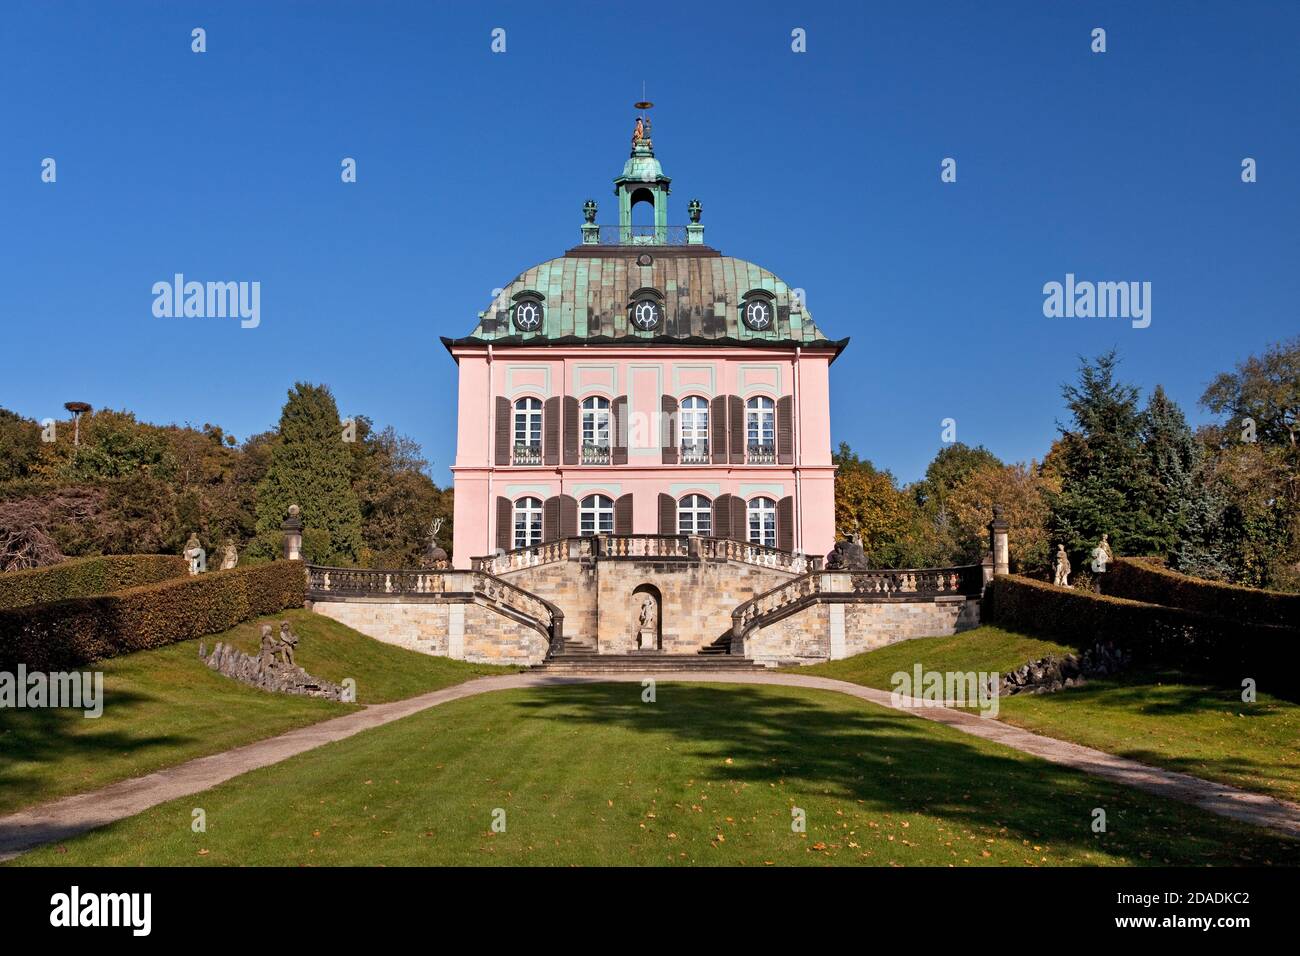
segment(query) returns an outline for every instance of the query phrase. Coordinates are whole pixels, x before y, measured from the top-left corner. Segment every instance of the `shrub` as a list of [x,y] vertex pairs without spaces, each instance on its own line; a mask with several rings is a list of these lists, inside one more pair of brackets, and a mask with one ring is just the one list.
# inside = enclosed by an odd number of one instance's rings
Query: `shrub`
[[188,561],[178,555],[111,555],[68,560],[52,566],[0,574],[0,610],[67,599],[92,596],[181,577],[188,573]]
[[303,605],[306,587],[305,568],[300,562],[278,561],[135,587],[108,594],[75,598],[0,611],[0,669],[12,670],[21,662],[30,670],[62,670],[97,660],[223,631],[245,620]]
[[1300,627],[1300,595],[1252,588],[1191,577],[1170,570],[1149,559],[1117,558],[1100,577],[1103,590],[1108,595],[1194,611],[1259,624]]
[[1003,627],[1042,635],[1084,650],[1099,641],[1110,641],[1130,654],[1136,665],[1155,668],[1172,667],[1219,678],[1235,684],[1247,676],[1259,680],[1265,675],[1293,691],[1300,683],[1296,670],[1300,660],[1300,630],[1237,621],[1193,611],[1068,589],[1014,575],[1002,575],[993,580],[987,617]]

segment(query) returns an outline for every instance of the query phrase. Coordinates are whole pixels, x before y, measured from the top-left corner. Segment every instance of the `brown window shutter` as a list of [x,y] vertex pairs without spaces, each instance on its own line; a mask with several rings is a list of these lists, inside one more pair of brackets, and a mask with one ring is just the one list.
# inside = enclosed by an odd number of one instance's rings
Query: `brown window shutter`
[[729,438],[729,455],[732,463],[743,463],[745,459],[746,441],[745,406],[741,396],[728,396]]
[[543,408],[543,443],[544,465],[553,466],[560,464],[560,421],[561,399],[557,396],[545,400]]
[[579,463],[580,445],[580,406],[578,400],[573,397],[564,397],[563,402],[563,464],[568,465],[575,465]]
[[678,464],[677,422],[679,405],[676,397],[669,395],[663,395],[661,401],[661,434],[662,464]]
[[505,551],[512,550],[513,542],[513,513],[512,502],[507,497],[497,496],[497,514],[496,543],[497,549]]
[[553,542],[559,538],[559,498],[554,496],[546,499],[543,504],[543,542]]
[[776,517],[777,546],[783,551],[792,552],[794,548],[794,519],[793,498],[789,496],[784,496],[777,502]]
[[793,396],[783,396],[776,402],[776,427],[777,461],[781,464],[792,464],[794,459],[793,422]]
[[729,524],[730,518],[730,509],[729,502],[731,495],[723,494],[714,499],[712,507],[712,537],[727,538],[731,537]]
[[629,493],[616,498],[614,506],[614,533],[620,535],[631,535],[633,531],[633,496]]
[[732,496],[730,501],[731,519],[731,537],[738,541],[745,542],[749,541],[747,513],[747,502],[739,496]]
[[612,451],[611,463],[615,465],[625,465],[628,461],[628,429],[627,396],[620,396],[611,403],[611,419],[610,423]]
[[[711,453],[712,463],[717,464],[727,464],[727,404],[725,396],[717,396],[710,401],[709,419]],[[723,534],[718,534],[719,537],[727,537]]]
[[507,397],[497,397],[495,405],[495,459],[498,466],[509,465],[511,461],[512,445],[512,430],[513,426],[511,402]]
[[677,511],[677,502],[671,495],[660,493],[658,497],[658,530],[660,534],[673,535],[678,534]]
[[577,537],[578,533],[578,503],[574,497],[562,494],[559,498],[559,538]]

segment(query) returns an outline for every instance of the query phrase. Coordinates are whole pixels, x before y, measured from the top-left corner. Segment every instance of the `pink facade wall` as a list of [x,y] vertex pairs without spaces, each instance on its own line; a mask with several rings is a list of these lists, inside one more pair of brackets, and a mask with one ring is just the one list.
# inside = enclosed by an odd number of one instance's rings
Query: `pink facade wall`
[[[658,533],[658,495],[663,492],[679,499],[684,495],[795,498],[795,549],[823,555],[834,545],[834,497],[829,414],[829,351],[746,349],[567,347],[488,349],[485,345],[453,349],[459,365],[458,446],[453,470],[455,491],[453,564],[468,569],[471,558],[495,551],[495,498],[605,495],[613,499],[633,494],[633,533]],[[664,393],[675,397],[733,395],[743,398],[794,396],[794,463],[778,465],[700,465],[662,464],[660,410]],[[496,399],[575,397],[580,401],[595,394],[611,400],[627,395],[629,413],[627,464],[600,466],[522,466],[493,464]]]

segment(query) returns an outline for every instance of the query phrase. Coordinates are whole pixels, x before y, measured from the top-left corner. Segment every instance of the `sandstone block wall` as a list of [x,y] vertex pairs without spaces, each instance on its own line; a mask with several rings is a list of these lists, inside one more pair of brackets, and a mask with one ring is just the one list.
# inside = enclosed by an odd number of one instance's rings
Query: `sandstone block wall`
[[731,613],[738,605],[793,578],[794,574],[782,570],[732,562],[708,561],[690,562],[622,560],[600,562],[596,596],[597,625],[595,635],[600,653],[623,653],[636,649],[636,635],[641,602],[637,589],[648,584],[657,590],[661,600],[660,630],[661,650],[666,653],[692,654],[731,632]]
[[762,663],[808,663],[851,656],[900,641],[918,637],[949,635],[979,625],[979,599],[938,598],[924,601],[887,603],[828,602],[811,604],[750,634],[745,641],[743,653]]
[[597,571],[595,565],[571,560],[509,571],[500,575],[502,579],[556,605],[565,615],[564,636],[594,643],[597,627]]
[[546,639],[535,630],[489,607],[473,602],[431,603],[403,603],[352,599],[345,602],[317,601],[313,609],[375,639],[424,653],[481,663],[528,665],[542,663],[548,647]]

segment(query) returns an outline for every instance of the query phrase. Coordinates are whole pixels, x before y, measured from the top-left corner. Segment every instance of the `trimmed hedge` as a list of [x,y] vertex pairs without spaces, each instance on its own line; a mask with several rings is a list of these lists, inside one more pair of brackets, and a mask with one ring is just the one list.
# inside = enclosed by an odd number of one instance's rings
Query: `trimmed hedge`
[[1112,596],[1190,610],[1246,622],[1300,628],[1300,594],[1291,594],[1205,580],[1183,575],[1148,560],[1117,557],[1104,574],[1097,575],[1105,594]]
[[1236,685],[1245,677],[1274,682],[1291,691],[1300,686],[1300,630],[1242,622],[1192,611],[1069,589],[1014,575],[1000,575],[993,580],[985,618],[1010,629],[1041,635],[1084,650],[1100,641],[1109,641],[1130,654],[1137,665],[1158,668],[1171,667],[1219,678]]
[[14,670],[20,661],[30,670],[64,670],[93,661],[224,631],[246,620],[305,604],[306,568],[298,561],[278,561],[135,587],[109,594],[71,599],[0,611],[0,670]]
[[106,594],[128,588],[161,582],[188,575],[188,560],[181,555],[112,555],[68,560],[52,566],[0,574],[0,610],[67,599]]

